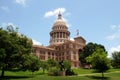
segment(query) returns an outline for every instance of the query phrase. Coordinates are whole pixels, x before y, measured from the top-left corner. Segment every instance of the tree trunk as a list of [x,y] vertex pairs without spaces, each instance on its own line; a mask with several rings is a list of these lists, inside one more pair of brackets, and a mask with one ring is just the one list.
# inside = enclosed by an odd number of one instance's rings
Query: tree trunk
[[104,78],[104,73],[102,71],[102,78]]
[[43,74],[45,70],[46,69],[43,69]]
[[4,68],[2,68],[1,77],[4,77],[4,72],[5,72]]

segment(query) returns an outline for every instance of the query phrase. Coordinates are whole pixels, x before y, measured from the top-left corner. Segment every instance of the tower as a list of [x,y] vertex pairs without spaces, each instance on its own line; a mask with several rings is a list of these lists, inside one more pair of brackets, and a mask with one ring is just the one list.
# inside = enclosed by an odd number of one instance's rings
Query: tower
[[50,45],[59,44],[66,42],[68,39],[69,41],[70,33],[68,30],[68,28],[66,22],[62,19],[62,15],[59,11],[58,18],[54,23],[52,29],[52,31],[50,33]]

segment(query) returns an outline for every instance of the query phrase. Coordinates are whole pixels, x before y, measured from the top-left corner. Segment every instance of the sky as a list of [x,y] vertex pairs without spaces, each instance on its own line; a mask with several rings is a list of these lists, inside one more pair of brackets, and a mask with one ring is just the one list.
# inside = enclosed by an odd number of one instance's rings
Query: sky
[[86,43],[92,42],[95,43],[99,44],[104,45],[109,54],[110,57],[111,55],[111,53],[115,51],[120,51],[120,0],[0,0],[0,27],[4,27],[8,25],[12,25],[19,28],[19,32],[27,36],[33,40],[34,44],[45,45],[45,46],[49,45],[50,36],[49,33],[52,29],[53,24],[57,18],[57,15],[59,11],[60,11],[63,17],[63,20],[65,20],[71,33],[70,37],[72,40],[75,36],[76,38],[76,32],[77,28],[79,31],[79,35],[83,37],[86,41]]

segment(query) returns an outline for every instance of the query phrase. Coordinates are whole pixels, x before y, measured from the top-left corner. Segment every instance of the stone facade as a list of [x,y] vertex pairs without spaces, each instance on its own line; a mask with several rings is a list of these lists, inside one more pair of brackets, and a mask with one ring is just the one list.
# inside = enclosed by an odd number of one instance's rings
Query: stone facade
[[74,67],[80,67],[81,65],[79,60],[79,56],[80,50],[81,52],[84,46],[85,46],[86,42],[84,38],[80,36],[75,37],[74,40],[70,40],[70,31],[69,33],[68,28],[65,22],[65,21],[62,20],[62,16],[59,12],[58,17],[58,18],[53,25],[52,30],[50,33],[50,45],[48,46],[33,45],[33,54],[37,56],[42,60],[45,61],[49,59],[49,58],[53,58],[55,60],[59,62],[63,60],[69,60],[71,62],[71,66]]

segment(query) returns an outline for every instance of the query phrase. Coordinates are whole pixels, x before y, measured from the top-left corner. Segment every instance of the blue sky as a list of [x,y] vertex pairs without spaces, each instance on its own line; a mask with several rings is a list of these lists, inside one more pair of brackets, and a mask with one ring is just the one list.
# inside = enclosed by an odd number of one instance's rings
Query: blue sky
[[49,40],[50,38],[49,33],[51,30],[52,26],[54,22],[57,18],[57,12],[60,11],[61,11],[62,14],[69,27],[69,31],[71,32],[71,39],[75,37],[76,37],[76,30],[79,29],[79,35],[85,38],[87,42],[92,42],[104,45],[107,50],[109,53],[109,54],[114,51],[120,51],[120,0],[0,0],[0,26],[12,25],[15,26],[19,27],[19,32],[24,34],[33,39],[35,41],[34,42],[45,45],[49,45]]

